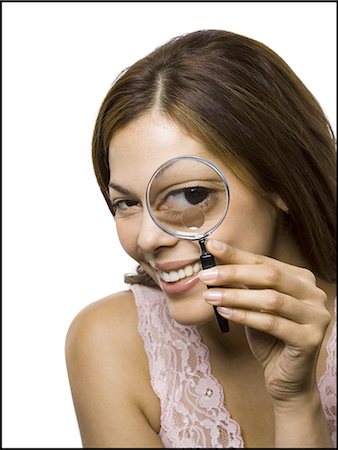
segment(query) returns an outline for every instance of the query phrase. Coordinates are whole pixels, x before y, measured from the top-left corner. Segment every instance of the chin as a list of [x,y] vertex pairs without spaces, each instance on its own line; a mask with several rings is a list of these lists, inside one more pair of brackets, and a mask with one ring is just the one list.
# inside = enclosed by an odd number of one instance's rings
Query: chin
[[191,297],[183,298],[177,301],[171,299],[166,296],[167,300],[168,308],[170,316],[177,322],[183,325],[193,326],[197,326],[202,325],[214,319],[214,310],[212,306],[206,303],[202,297],[201,292],[195,296]]

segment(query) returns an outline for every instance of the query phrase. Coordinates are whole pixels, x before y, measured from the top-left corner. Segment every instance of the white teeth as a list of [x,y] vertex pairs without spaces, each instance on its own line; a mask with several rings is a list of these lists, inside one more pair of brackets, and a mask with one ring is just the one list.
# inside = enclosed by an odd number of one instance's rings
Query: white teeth
[[160,278],[166,282],[175,282],[186,277],[190,277],[191,276],[195,273],[197,273],[201,270],[201,266],[199,262],[196,262],[193,266],[189,265],[176,271],[173,270],[168,273],[169,272],[159,272],[160,276]]
[[185,273],[187,277],[192,275],[193,273],[193,268],[190,264],[188,267],[187,265],[184,269]]
[[166,282],[170,282],[170,277],[168,273],[166,272],[162,272],[161,274],[161,278]]
[[183,269],[179,269],[178,274],[180,279],[181,279],[185,278],[186,274],[185,276],[185,271]]
[[194,273],[198,273],[200,270],[200,263],[195,263],[193,267],[193,271]]
[[170,271],[169,275],[170,279],[170,282],[174,282],[179,280],[179,274],[175,271]]

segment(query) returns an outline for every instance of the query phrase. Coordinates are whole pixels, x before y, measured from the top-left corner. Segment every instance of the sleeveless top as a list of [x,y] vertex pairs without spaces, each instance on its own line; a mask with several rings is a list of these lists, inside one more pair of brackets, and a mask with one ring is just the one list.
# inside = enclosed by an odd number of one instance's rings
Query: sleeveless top
[[[208,347],[204,344],[196,326],[186,326],[175,321],[169,314],[164,296],[160,290],[139,285],[132,285],[130,288],[134,295],[138,313],[138,330],[143,339],[145,349],[149,362],[151,385],[160,402],[161,411],[159,436],[165,448],[242,448],[244,445],[239,424],[232,419],[224,403],[224,393],[221,386],[212,374]],[[327,345],[328,355],[325,372],[318,384],[322,403],[335,449],[336,445],[336,367],[335,363],[336,339],[336,330],[333,326],[333,331]]]

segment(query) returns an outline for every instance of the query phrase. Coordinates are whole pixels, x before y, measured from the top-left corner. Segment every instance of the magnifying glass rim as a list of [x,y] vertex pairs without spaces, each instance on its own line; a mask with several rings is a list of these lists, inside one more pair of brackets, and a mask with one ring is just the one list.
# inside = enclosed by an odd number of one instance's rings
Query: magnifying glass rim
[[[148,183],[146,190],[146,205],[150,216],[153,221],[161,230],[170,235],[181,239],[194,240],[198,240],[203,239],[210,235],[223,221],[227,213],[229,207],[230,199],[230,191],[227,180],[224,175],[217,166],[213,163],[199,156],[188,155],[184,156],[175,157],[171,159],[166,161],[158,167],[151,177]],[[150,188],[154,179],[161,170],[169,164],[173,163],[178,160],[196,160],[204,164],[212,169],[219,175],[222,180],[224,184],[226,189],[227,201],[226,207],[222,216],[220,220],[210,229],[203,233],[194,233],[193,236],[188,234],[188,235],[179,232],[175,232],[168,229],[159,221],[153,213],[150,203]]]

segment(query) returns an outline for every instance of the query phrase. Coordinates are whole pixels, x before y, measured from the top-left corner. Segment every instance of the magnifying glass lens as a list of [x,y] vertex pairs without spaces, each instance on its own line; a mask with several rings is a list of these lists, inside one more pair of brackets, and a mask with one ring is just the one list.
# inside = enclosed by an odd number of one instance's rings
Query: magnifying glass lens
[[177,237],[188,239],[199,239],[208,235],[222,222],[228,209],[229,197],[228,186],[223,174],[210,162],[201,158],[193,157],[180,157],[168,161],[155,172],[148,186],[147,193],[147,204],[149,212],[156,224],[166,232]]

